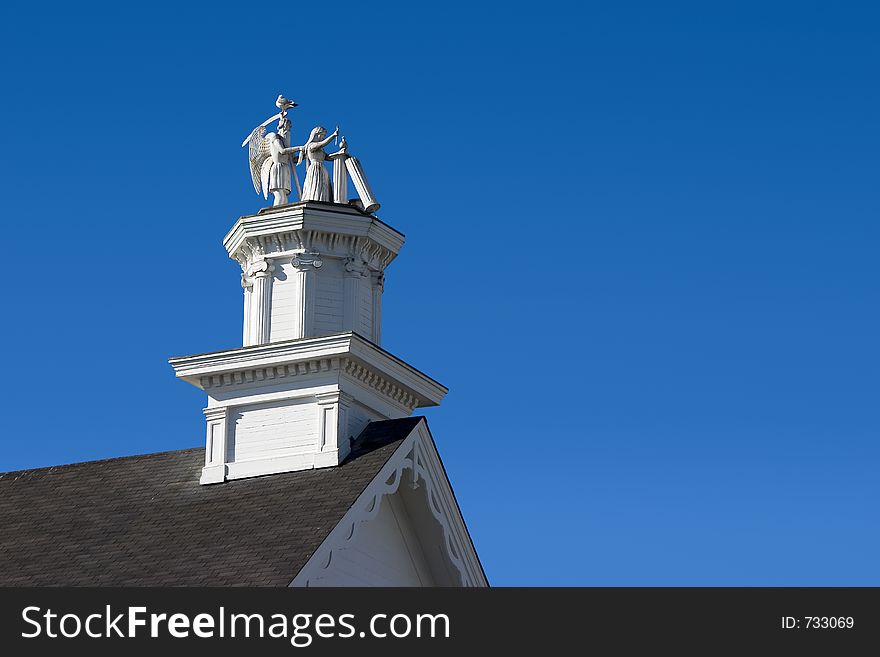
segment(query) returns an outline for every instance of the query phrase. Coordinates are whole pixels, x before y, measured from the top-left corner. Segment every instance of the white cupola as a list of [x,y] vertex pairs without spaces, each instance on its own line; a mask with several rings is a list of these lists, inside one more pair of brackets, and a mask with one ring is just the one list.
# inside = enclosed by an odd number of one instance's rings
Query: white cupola
[[226,351],[170,359],[177,376],[208,393],[205,467],[200,481],[205,484],[246,477],[337,465],[349,454],[350,443],[370,421],[408,417],[415,408],[438,405],[448,389],[381,348],[381,304],[385,270],[403,246],[404,235],[352,204],[306,201],[266,209],[238,220],[223,240],[230,257],[241,265],[244,296],[243,347]]
[[405,237],[389,226],[351,206],[311,202],[265,209],[254,215],[240,218],[223,241],[229,255],[241,265],[245,301],[243,341],[245,346],[285,340],[319,336],[346,331],[357,332],[376,344],[380,344],[381,304],[385,268],[396,257]]

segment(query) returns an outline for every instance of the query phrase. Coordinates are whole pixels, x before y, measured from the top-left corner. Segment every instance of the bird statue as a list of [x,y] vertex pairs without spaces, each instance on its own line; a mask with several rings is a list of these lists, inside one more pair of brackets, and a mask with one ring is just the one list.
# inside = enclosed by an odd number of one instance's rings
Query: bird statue
[[293,108],[297,106],[296,102],[285,98],[283,95],[279,94],[279,95],[275,103],[278,108],[282,110],[282,113],[286,113],[288,110]]

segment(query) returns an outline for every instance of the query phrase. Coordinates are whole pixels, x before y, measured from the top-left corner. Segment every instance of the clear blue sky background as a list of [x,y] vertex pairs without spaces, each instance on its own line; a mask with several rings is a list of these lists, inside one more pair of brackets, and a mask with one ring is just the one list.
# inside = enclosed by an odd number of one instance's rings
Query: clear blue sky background
[[443,405],[427,414],[487,572],[493,584],[676,585],[880,585],[880,492],[878,186],[880,142],[880,14],[873,3],[761,2],[458,3],[212,3],[4,3],[1,10],[0,196],[5,273],[0,471],[194,446],[203,443],[203,393],[174,379],[167,357],[240,346],[241,300],[238,265],[227,258],[220,240],[236,218],[263,205],[250,186],[242,140],[282,92],[302,103],[292,114],[298,139],[317,123],[342,126],[382,202],[380,217],[406,234],[408,243],[387,274],[383,345],[452,389]]

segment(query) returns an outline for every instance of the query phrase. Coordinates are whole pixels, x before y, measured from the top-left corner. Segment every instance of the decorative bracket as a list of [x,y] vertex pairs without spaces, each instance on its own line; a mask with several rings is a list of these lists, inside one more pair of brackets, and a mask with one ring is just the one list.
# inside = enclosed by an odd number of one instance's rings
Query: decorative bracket
[[321,268],[324,265],[319,252],[306,251],[293,257],[291,263],[296,267],[311,266],[317,269]]
[[442,470],[426,426],[416,428],[401,445],[357,501],[325,540],[293,581],[290,586],[309,586],[309,580],[330,567],[335,552],[352,544],[360,528],[378,515],[384,497],[395,494],[403,483],[405,471],[409,470],[410,480],[408,484],[413,490],[424,488],[425,499],[430,513],[440,526],[446,555],[457,572],[462,586],[487,586],[485,576],[467,537],[467,530],[455,512],[456,507],[451,489],[441,474]]
[[344,261],[344,269],[346,273],[357,276],[364,277],[368,276],[370,272],[367,262],[362,257],[346,257]]
[[270,259],[261,258],[261,259],[255,261],[248,266],[247,271],[248,276],[252,277],[262,273],[268,273],[274,271],[275,268]]

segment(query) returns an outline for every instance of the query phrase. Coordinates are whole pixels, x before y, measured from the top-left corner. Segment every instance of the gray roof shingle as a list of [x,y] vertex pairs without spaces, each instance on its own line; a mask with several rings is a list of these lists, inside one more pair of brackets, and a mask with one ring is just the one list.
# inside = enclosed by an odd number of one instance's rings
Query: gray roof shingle
[[0,586],[286,586],[422,417],[370,423],[357,440],[349,457],[338,467],[272,475],[205,486],[198,484],[205,453],[203,447],[0,474]]

